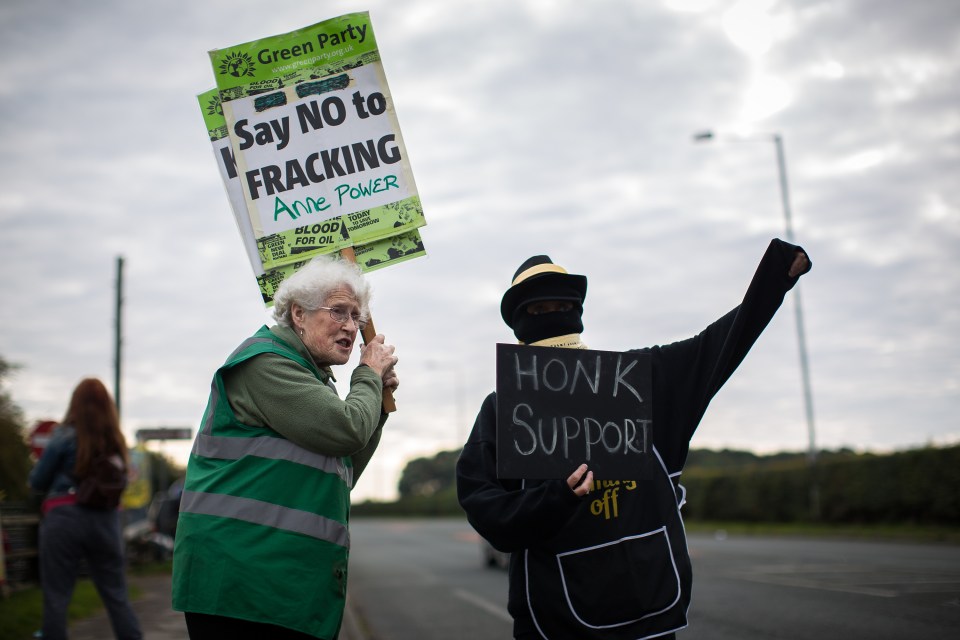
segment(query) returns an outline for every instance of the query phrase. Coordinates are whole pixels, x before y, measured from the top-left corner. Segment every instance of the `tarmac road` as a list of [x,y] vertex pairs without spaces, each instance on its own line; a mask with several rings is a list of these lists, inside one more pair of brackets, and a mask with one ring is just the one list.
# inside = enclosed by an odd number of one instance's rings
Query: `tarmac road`
[[[689,545],[694,567],[694,590],[689,627],[677,635],[682,640],[736,640],[777,638],[787,640],[887,640],[957,638],[960,627],[960,547],[956,546],[813,539],[691,535]],[[351,522],[352,538],[350,589],[353,604],[369,635],[376,640],[490,639],[510,638],[512,625],[506,612],[507,572],[482,567],[478,537],[464,520],[399,520],[355,519]]]
[[[694,566],[694,592],[688,629],[677,634],[680,640],[856,640],[955,639],[960,628],[960,546],[791,538],[690,535],[689,546]],[[478,537],[463,519],[355,519],[351,522],[352,540],[348,604],[341,640],[490,640],[511,637],[512,624],[506,610],[507,572],[483,566]],[[148,640],[187,640],[183,615],[170,609],[170,576],[132,577],[144,595],[133,603]],[[112,637],[104,612],[71,626],[72,640],[99,640]]]
[[428,640],[432,639],[483,640],[512,637],[512,620],[506,610],[507,587],[506,570],[484,567],[478,537],[463,519],[401,520],[355,519],[351,519],[351,546],[349,596],[361,625],[373,640]]

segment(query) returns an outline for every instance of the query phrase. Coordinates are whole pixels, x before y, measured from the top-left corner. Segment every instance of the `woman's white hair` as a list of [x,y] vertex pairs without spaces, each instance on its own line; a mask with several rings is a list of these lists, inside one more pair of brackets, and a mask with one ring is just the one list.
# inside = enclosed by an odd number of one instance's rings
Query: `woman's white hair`
[[332,256],[322,255],[314,258],[284,281],[274,295],[273,317],[281,326],[292,327],[291,314],[291,307],[294,302],[309,311],[313,311],[322,306],[330,294],[335,290],[342,287],[349,288],[357,299],[363,319],[369,318],[369,305],[372,291],[356,264]]

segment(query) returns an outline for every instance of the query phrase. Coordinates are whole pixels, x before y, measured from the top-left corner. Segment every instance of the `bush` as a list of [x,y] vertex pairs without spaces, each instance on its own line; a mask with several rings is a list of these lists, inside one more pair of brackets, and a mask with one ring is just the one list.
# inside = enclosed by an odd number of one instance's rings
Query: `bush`
[[815,485],[819,491],[820,520],[827,523],[862,524],[905,523],[955,526],[960,524],[960,494],[955,490],[960,484],[960,446],[945,448],[927,448],[886,455],[823,455],[815,467],[811,468],[803,457],[788,459],[769,464],[756,463],[740,468],[692,468],[683,474],[681,481],[687,490],[687,505],[683,511],[688,519],[757,522],[801,522],[813,519],[811,490]]

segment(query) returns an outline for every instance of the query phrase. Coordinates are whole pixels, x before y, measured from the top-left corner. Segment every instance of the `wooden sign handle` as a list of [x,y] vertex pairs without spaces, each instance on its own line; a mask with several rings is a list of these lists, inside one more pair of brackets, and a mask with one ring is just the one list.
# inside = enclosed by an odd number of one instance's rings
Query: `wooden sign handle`
[[[391,413],[396,411],[396,406],[391,389],[384,389],[382,399],[382,405],[384,413]],[[365,345],[377,335],[374,325],[373,320],[371,315],[361,333]],[[355,264],[356,260],[355,252],[352,247],[346,247],[340,250],[340,254],[342,258]]]

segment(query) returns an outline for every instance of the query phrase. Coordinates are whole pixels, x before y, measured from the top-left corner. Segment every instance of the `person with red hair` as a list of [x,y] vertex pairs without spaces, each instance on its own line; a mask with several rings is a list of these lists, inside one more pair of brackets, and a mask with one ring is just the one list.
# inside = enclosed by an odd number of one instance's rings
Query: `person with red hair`
[[142,631],[128,599],[119,513],[116,506],[98,507],[77,503],[77,490],[82,480],[94,473],[97,462],[105,459],[125,470],[128,466],[128,454],[115,403],[102,382],[93,377],[81,381],[74,390],[65,416],[29,477],[29,484],[34,490],[44,493],[39,550],[40,575],[43,594],[43,618],[42,637],[46,640],[67,638],[67,610],[76,582],[81,560],[85,559],[94,583],[107,610],[115,637],[124,640],[142,639]]

